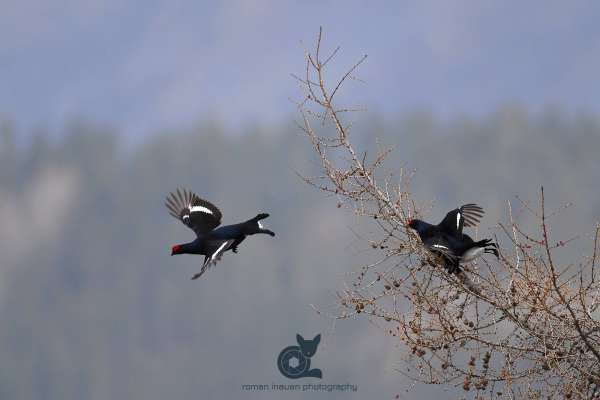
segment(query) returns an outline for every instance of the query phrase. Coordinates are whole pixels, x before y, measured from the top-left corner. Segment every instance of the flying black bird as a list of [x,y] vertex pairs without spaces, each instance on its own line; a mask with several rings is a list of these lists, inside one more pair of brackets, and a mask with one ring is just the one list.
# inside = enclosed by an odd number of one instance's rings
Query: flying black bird
[[263,227],[261,220],[267,218],[269,214],[262,213],[249,220],[238,224],[228,225],[217,228],[221,224],[222,213],[216,206],[193,193],[184,189],[178,189],[167,196],[165,204],[170,214],[182,222],[196,233],[197,238],[192,242],[174,245],[171,255],[182,254],[198,254],[206,256],[199,273],[193,275],[191,279],[197,279],[204,273],[206,269],[217,262],[225,251],[230,250],[237,254],[237,246],[249,235],[260,233],[275,236],[275,233]]
[[499,258],[497,245],[489,239],[484,239],[476,242],[468,235],[463,232],[463,228],[476,226],[484,213],[483,209],[475,204],[466,204],[449,212],[437,226],[417,219],[410,219],[408,225],[418,233],[425,247],[434,254],[441,256],[444,261],[444,266],[449,272],[458,274],[461,270],[459,264],[472,261],[485,253],[490,253]]

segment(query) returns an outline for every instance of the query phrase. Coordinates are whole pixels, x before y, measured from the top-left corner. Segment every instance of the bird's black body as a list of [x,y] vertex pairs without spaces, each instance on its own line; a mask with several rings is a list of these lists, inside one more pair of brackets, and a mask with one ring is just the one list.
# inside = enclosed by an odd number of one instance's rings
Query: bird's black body
[[209,238],[219,240],[224,240],[235,239],[234,243],[231,247],[234,252],[236,251],[236,246],[240,244],[247,236],[259,233],[263,233],[275,236],[273,232],[267,229],[263,229],[260,220],[267,218],[270,214],[259,214],[252,219],[241,223],[223,226],[216,229],[209,233]]
[[196,279],[202,275],[209,266],[216,263],[226,251],[231,250],[237,253],[237,246],[249,235],[260,233],[276,236],[273,232],[262,227],[261,220],[267,218],[269,214],[259,214],[253,218],[241,223],[219,227],[222,215],[217,207],[193,193],[185,190],[181,191],[178,189],[175,193],[171,193],[165,204],[169,210],[170,214],[181,221],[196,233],[197,237],[194,241],[173,246],[171,255],[182,254],[194,254],[205,255],[205,259],[200,272],[191,278]]
[[475,226],[483,214],[483,209],[475,204],[467,204],[449,212],[439,225],[435,225],[416,219],[409,221],[409,227],[415,230],[426,248],[435,254],[441,256],[444,261],[444,266],[449,272],[458,274],[461,271],[459,263],[472,261],[484,253],[491,253],[498,257],[497,245],[489,239],[484,239],[479,241],[475,241],[468,235],[462,232],[465,226]]

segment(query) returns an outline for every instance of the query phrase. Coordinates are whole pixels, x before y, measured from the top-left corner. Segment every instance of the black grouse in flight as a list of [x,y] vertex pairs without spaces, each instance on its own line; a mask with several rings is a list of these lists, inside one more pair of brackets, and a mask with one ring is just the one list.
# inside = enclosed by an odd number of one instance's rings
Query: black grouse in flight
[[197,279],[205,272],[207,268],[216,263],[225,251],[231,250],[237,254],[237,246],[249,235],[260,233],[276,236],[274,232],[264,229],[260,221],[270,215],[262,213],[249,220],[238,224],[228,225],[217,228],[221,224],[222,213],[216,206],[189,191],[178,189],[167,197],[165,204],[170,214],[195,232],[197,237],[193,242],[173,245],[171,255],[182,254],[199,254],[205,256],[204,262],[199,273],[193,275],[191,279]]
[[460,264],[472,261],[485,253],[490,253],[499,258],[497,246],[491,239],[484,239],[476,242],[468,235],[463,232],[463,228],[476,226],[484,213],[483,209],[475,204],[466,204],[449,212],[437,226],[417,219],[409,219],[409,227],[415,230],[426,248],[433,253],[441,257],[444,261],[444,267],[451,273],[457,274],[461,271]]

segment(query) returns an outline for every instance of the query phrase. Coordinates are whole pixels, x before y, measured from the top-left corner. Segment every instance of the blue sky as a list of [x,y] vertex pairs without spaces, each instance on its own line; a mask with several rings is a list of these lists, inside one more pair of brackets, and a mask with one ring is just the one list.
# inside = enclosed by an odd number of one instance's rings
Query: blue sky
[[547,105],[559,105],[572,110],[600,111],[600,3],[589,1],[315,1],[225,1],[219,2],[156,0],[132,1],[109,0],[4,0],[0,20],[0,114],[14,121],[21,132],[42,128],[59,129],[72,119],[81,117],[112,125],[128,136],[145,135],[166,127],[185,126],[206,118],[216,119],[235,126],[257,121],[280,122],[295,111],[289,99],[300,95],[300,90],[288,74],[302,72],[303,42],[310,46],[321,24],[325,29],[325,47],[343,46],[337,65],[340,69],[350,65],[364,53],[370,55],[359,75],[367,84],[353,84],[345,93],[348,104],[365,106],[372,110],[388,114],[426,107],[443,115],[482,114],[508,102],[522,103],[534,111]]

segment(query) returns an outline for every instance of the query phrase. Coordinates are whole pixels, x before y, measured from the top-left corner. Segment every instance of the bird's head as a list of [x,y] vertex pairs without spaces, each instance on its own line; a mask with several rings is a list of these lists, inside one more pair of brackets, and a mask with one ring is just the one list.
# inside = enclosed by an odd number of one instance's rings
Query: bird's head
[[175,245],[171,247],[173,248],[172,249],[171,256],[178,254],[182,254],[183,252],[182,246],[180,245]]
[[418,232],[422,231],[427,225],[422,221],[418,219],[409,219],[408,222],[408,227]]

